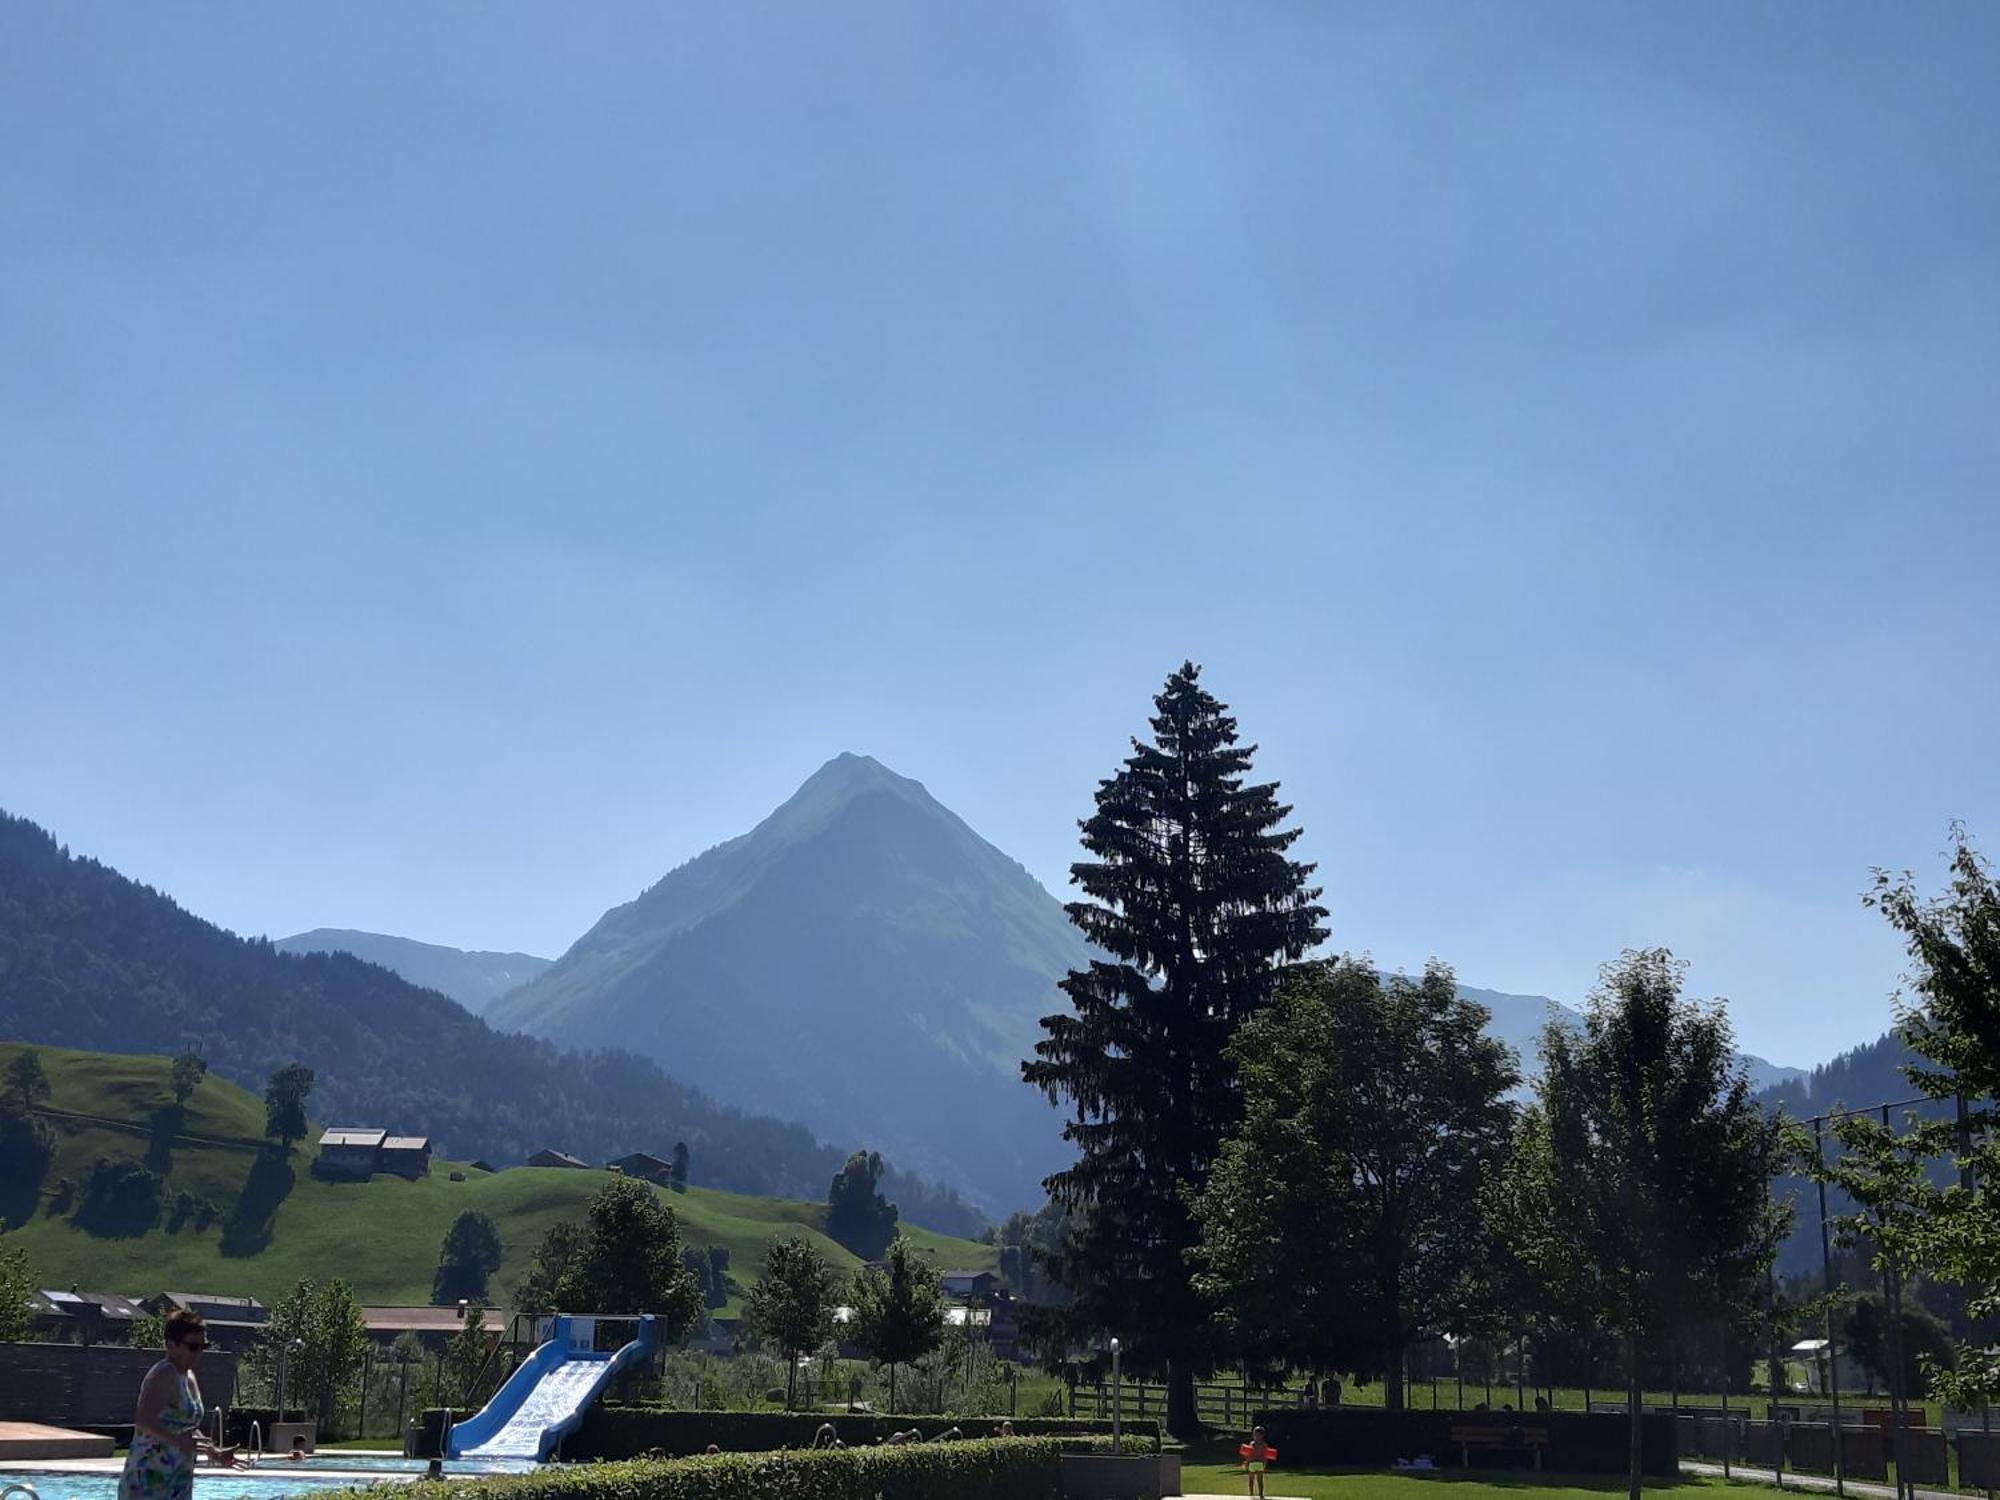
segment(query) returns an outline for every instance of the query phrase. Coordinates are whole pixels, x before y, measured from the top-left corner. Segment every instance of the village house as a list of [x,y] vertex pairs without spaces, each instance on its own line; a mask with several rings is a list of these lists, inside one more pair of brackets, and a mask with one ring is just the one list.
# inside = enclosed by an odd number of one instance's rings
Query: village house
[[427,1136],[392,1136],[384,1129],[372,1127],[329,1127],[321,1136],[313,1169],[316,1175],[326,1179],[364,1181],[379,1173],[388,1172],[415,1180],[428,1173],[432,1148]]
[[588,1163],[581,1159],[566,1152],[552,1148],[543,1148],[527,1159],[526,1165],[533,1167],[551,1167],[573,1169],[588,1169]]
[[268,1309],[256,1299],[204,1293],[167,1291],[146,1300],[146,1310],[162,1317],[175,1310],[191,1311],[202,1317],[211,1347],[243,1353],[253,1347],[268,1321]]
[[606,1163],[607,1168],[617,1170],[628,1176],[637,1177],[661,1186],[672,1186],[672,1162],[642,1151],[631,1153]]

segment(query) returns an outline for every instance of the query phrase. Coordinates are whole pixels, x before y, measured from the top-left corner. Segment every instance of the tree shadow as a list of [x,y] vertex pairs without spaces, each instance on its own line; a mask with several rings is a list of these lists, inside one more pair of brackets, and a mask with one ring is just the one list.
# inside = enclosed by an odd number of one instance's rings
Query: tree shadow
[[42,1185],[54,1157],[54,1137],[48,1126],[32,1115],[0,1109],[0,1222],[17,1227],[32,1217],[39,1205]]
[[223,1227],[219,1247],[224,1257],[241,1258],[255,1256],[271,1242],[275,1215],[296,1182],[289,1152],[274,1147],[259,1151],[237,1201]]
[[183,1128],[185,1111],[178,1104],[165,1104],[155,1109],[150,1118],[150,1131],[145,1162],[148,1168],[162,1177],[170,1176],[173,1159],[173,1141]]
[[131,1159],[100,1158],[94,1165],[71,1221],[92,1236],[103,1238],[129,1238],[145,1235],[159,1220],[165,1184],[157,1174]]

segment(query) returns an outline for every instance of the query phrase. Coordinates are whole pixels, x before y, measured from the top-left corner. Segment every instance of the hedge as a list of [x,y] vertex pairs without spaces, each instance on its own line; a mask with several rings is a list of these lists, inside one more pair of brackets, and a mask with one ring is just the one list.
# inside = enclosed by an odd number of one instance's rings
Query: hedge
[[[1629,1419],[1623,1413],[1546,1412],[1468,1412],[1411,1408],[1398,1412],[1379,1408],[1347,1407],[1315,1410],[1279,1409],[1256,1413],[1252,1421],[1265,1427],[1268,1439],[1291,1462],[1368,1468],[1427,1453],[1442,1467],[1456,1467],[1465,1449],[1451,1441],[1454,1429],[1533,1429],[1542,1439],[1542,1468],[1549,1473],[1623,1474],[1629,1462]],[[1678,1450],[1671,1415],[1642,1415],[1642,1472],[1661,1478],[1678,1474]],[[1483,1448],[1475,1445],[1468,1451],[1473,1467],[1515,1467],[1527,1464],[1530,1450],[1522,1447]]]
[[[1011,1421],[1016,1437],[1067,1438],[1110,1438],[1112,1423],[1099,1419],[964,1417],[795,1412],[677,1411],[653,1407],[598,1404],[589,1410],[579,1430],[563,1445],[565,1458],[627,1459],[647,1454],[670,1457],[701,1454],[711,1442],[725,1452],[748,1453],[810,1448],[821,1425],[830,1423],[839,1438],[851,1447],[873,1446],[912,1426],[929,1438],[955,1426],[967,1439],[996,1438],[1003,1421]],[[1123,1422],[1125,1437],[1142,1441],[1151,1452],[1160,1450],[1160,1421],[1150,1418]]]
[[[551,1466],[527,1474],[417,1482],[393,1487],[396,1500],[669,1500],[1061,1500],[1060,1457],[1064,1444],[1056,1439],[1010,1439],[775,1453],[741,1454]],[[381,1490],[353,1490],[348,1496],[380,1500]]]

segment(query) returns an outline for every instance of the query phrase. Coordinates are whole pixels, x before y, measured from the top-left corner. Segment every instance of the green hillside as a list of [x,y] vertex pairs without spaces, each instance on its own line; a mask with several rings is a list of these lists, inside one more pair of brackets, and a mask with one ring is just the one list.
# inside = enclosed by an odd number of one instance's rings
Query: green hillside
[[[210,1076],[178,1119],[172,1110],[168,1059],[67,1051],[37,1047],[53,1087],[43,1115],[56,1134],[56,1152],[41,1182],[38,1209],[7,1237],[26,1250],[43,1284],[148,1295],[168,1288],[274,1298],[302,1276],[343,1276],[366,1304],[414,1304],[428,1301],[440,1243],[451,1221],[464,1209],[481,1209],[497,1221],[507,1255],[495,1291],[509,1287],[528,1269],[543,1232],[558,1219],[580,1217],[591,1196],[612,1173],[523,1167],[492,1174],[441,1161],[418,1183],[383,1176],[366,1183],[326,1183],[310,1175],[311,1146],[295,1147],[287,1170],[262,1155],[263,1103],[241,1088]],[[733,1281],[753,1275],[768,1239],[800,1230],[837,1265],[850,1270],[860,1262],[821,1233],[825,1205],[694,1188],[683,1194],[659,1192],[676,1214],[687,1243],[728,1248]],[[78,1195],[98,1158],[140,1160],[165,1177],[167,1205],[181,1192],[214,1204],[217,1216],[205,1230],[191,1219],[175,1231],[162,1222],[142,1234],[114,1236],[85,1232],[56,1208],[58,1185],[67,1178]],[[989,1246],[911,1228],[911,1240],[942,1266],[992,1269],[997,1253]],[[23,1048],[0,1044],[0,1070]]]

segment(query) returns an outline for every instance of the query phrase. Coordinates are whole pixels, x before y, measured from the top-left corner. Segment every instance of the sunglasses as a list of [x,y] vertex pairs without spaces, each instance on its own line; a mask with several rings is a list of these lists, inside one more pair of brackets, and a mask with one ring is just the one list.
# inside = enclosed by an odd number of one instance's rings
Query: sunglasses
[[204,1351],[208,1346],[206,1339],[198,1339],[194,1340],[180,1340],[181,1347],[194,1352]]

